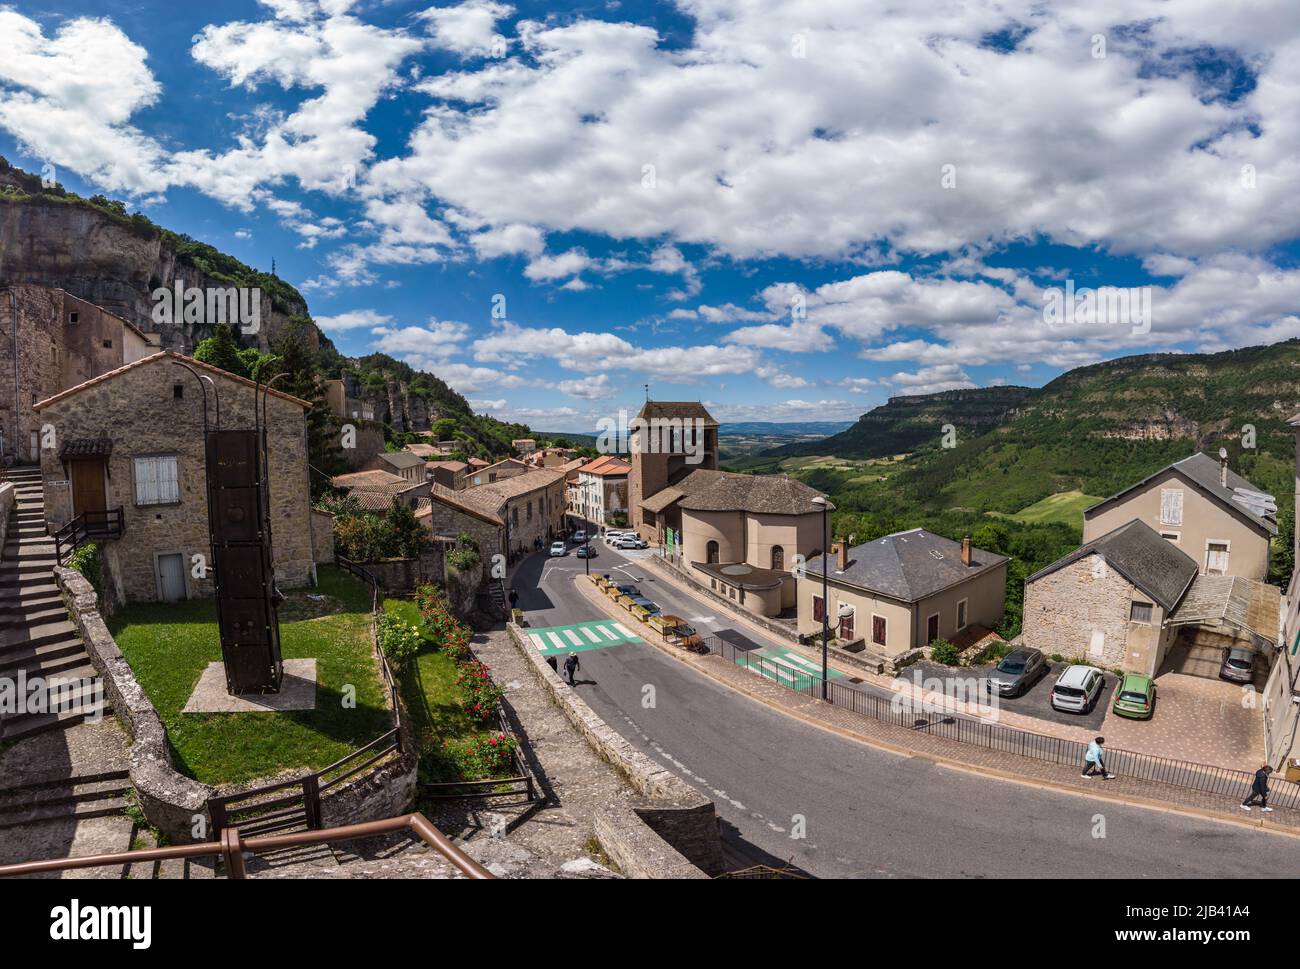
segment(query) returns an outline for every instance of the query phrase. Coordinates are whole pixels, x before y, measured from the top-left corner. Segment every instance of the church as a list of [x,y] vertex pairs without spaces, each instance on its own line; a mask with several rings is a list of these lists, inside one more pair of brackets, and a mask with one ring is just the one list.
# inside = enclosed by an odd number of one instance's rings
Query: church
[[792,612],[796,604],[796,582],[792,570],[799,561],[822,554],[822,508],[813,501],[822,495],[800,481],[781,475],[750,475],[718,471],[718,423],[699,402],[647,401],[630,429],[631,470],[628,487],[631,523],[638,533],[697,582],[753,612],[770,617]]

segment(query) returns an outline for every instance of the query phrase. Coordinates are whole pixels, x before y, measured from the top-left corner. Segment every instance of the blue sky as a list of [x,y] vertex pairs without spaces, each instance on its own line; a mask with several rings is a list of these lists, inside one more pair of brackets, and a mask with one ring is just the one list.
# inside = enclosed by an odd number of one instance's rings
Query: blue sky
[[[251,2],[89,4],[21,1],[0,8],[0,153],[33,172],[48,166],[67,188],[121,198],[162,224],[205,240],[300,286],[320,324],[347,354],[382,350],[445,378],[483,410],[544,429],[582,430],[644,397],[704,399],[722,420],[851,419],[893,395],[1006,383],[1038,385],[1070,367],[1137,352],[1219,350],[1300,336],[1300,113],[1300,13],[1289,3],[1247,3],[1231,17],[1209,2],[1020,2],[897,5],[856,0],[683,0],[677,4],[282,0]],[[1101,291],[1108,311],[1048,319],[1044,307],[1064,285]]]

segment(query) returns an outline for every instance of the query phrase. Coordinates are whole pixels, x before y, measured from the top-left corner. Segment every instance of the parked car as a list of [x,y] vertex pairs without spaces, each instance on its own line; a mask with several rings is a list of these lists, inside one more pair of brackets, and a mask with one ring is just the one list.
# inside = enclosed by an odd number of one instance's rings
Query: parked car
[[646,610],[651,617],[660,614],[661,610],[658,605],[643,596],[638,595],[631,597],[634,605],[638,606]]
[[579,544],[585,543],[587,540],[587,534],[584,529],[580,529],[575,531],[572,537],[572,542]]
[[988,677],[990,691],[996,691],[999,695],[1013,697],[1024,693],[1040,678],[1048,672],[1049,665],[1040,651],[1033,648],[1018,648],[1005,655]]
[[1240,647],[1230,647],[1226,654],[1220,670],[1220,677],[1238,683],[1251,683],[1254,675],[1254,654],[1251,650]]
[[609,545],[614,545],[624,537],[631,533],[621,530],[607,530],[604,535],[604,539]]
[[1112,710],[1116,715],[1134,719],[1148,719],[1153,715],[1156,692],[1156,687],[1151,677],[1134,673],[1127,673],[1122,678],[1116,690]]
[[568,549],[567,544],[561,541],[551,543],[549,555],[555,557],[563,556],[567,555]]
[[640,596],[640,591],[637,586],[629,584],[616,585],[616,587],[619,593],[633,597]]
[[625,534],[619,539],[615,543],[618,548],[623,549],[643,549],[648,547],[648,542],[639,536],[634,534]]
[[1104,677],[1100,670],[1086,665],[1071,665],[1061,674],[1052,688],[1051,703],[1053,709],[1065,712],[1087,713],[1093,709],[1104,687]]
[[578,547],[576,551],[576,557],[585,559],[590,558],[595,558],[597,553],[595,547],[585,544]]

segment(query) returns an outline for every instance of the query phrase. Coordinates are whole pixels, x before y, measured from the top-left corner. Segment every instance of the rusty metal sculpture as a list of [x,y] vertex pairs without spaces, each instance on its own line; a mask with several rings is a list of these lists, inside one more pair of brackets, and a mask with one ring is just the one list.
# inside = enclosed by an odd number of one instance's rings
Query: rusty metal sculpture
[[[254,388],[254,428],[229,429],[221,427],[221,406],[217,383],[188,364],[175,362],[195,376],[203,392],[206,480],[211,551],[208,567],[215,580],[219,632],[229,694],[279,693],[283,675],[277,607],[284,599],[275,586],[271,531],[266,413],[266,401],[272,386],[283,374],[264,384],[258,379]],[[216,403],[216,424],[208,424],[207,384],[211,386]]]

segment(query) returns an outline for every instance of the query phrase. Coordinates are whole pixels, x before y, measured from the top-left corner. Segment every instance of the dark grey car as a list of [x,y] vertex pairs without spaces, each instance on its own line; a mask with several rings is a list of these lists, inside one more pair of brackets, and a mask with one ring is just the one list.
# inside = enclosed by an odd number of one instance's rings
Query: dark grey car
[[1011,697],[1018,696],[1027,690],[1048,671],[1049,665],[1040,651],[1032,648],[1017,648],[1005,656],[989,675],[990,690],[996,690],[1000,695]]

